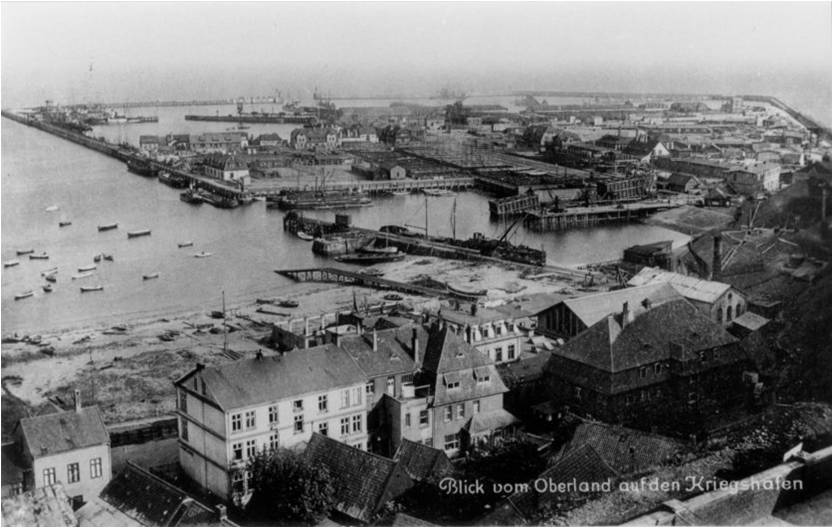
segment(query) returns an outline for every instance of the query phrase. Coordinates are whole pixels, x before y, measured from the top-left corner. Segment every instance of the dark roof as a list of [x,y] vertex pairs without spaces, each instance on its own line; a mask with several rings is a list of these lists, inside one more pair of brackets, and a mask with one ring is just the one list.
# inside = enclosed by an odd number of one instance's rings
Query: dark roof
[[650,154],[659,142],[655,139],[650,139],[646,141],[634,139],[623,150],[626,154],[636,156],[642,157]]
[[641,472],[666,463],[683,450],[683,446],[673,439],[619,426],[595,422],[586,422],[579,425],[571,438],[552,459],[555,463],[588,445],[612,468],[618,473],[625,475]]
[[109,444],[109,436],[99,411],[97,407],[87,407],[78,411],[74,410],[32,417],[22,418],[20,424],[24,441],[29,453],[35,458],[98,445]]
[[595,368],[605,372],[618,372],[668,359],[671,353],[669,344],[673,343],[682,346],[680,361],[693,357],[697,351],[738,342],[721,325],[713,321],[684,299],[670,301],[637,314],[623,329],[621,315],[609,315],[581,333],[553,352],[553,356],[563,357]]
[[369,522],[380,507],[413,485],[413,481],[396,461],[358,449],[314,432],[303,455],[313,464],[320,464],[327,468],[334,481],[335,497],[334,509],[343,514],[363,522]]
[[518,360],[497,365],[497,369],[504,383],[510,388],[517,384],[539,379],[544,375],[544,368],[551,355],[549,352],[542,351],[536,354]]
[[653,255],[658,252],[670,252],[673,242],[671,241],[662,241],[649,244],[637,245],[629,247],[624,250],[625,253],[630,253],[648,257]]
[[668,181],[668,185],[671,186],[683,188],[692,180],[695,180],[695,182],[699,182],[695,176],[690,174],[675,172],[669,177]]
[[100,496],[103,500],[128,516],[147,526],[193,526],[211,523],[219,524],[217,514],[210,508],[196,501],[182,490],[128,461],[123,471],[113,478],[102,491]]
[[415,370],[411,340],[413,331],[416,330],[421,357],[427,347],[428,333],[420,325],[406,325],[408,326],[393,329],[376,331],[377,348],[373,351],[373,332],[367,332],[363,336],[355,335],[341,337],[340,347],[346,351],[364,373],[368,379],[399,373],[409,373]]
[[430,477],[438,477],[446,475],[452,472],[453,468],[449,459],[443,450],[436,449],[423,444],[411,441],[403,438],[400,446],[394,456],[394,460],[400,462],[402,467],[409,476],[415,480],[424,480]]
[[348,354],[331,343],[306,349],[287,352],[283,356],[277,355],[242,360],[215,367],[207,367],[194,370],[176,382],[177,386],[185,386],[186,381],[196,377],[206,383],[205,397],[225,411],[325,390],[331,390],[359,383],[364,384],[367,378]]
[[[430,334],[423,368],[432,378],[434,385],[434,406],[460,401],[464,401],[508,392],[495,367],[484,354],[467,343],[459,336],[453,333],[446,325],[442,329],[434,329]],[[444,378],[447,374],[460,381],[459,387],[452,389],[447,388]],[[478,369],[489,375],[489,380],[485,382],[478,382],[474,375],[474,369]]]

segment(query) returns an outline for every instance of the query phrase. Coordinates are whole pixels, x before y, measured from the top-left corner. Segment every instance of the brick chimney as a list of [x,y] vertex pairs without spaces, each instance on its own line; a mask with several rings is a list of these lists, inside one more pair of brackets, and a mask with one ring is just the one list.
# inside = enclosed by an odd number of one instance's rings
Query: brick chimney
[[713,279],[717,278],[720,275],[722,266],[721,264],[722,260],[722,238],[719,233],[714,236],[713,249],[712,267],[710,276]]
[[78,388],[74,389],[74,396],[75,410],[76,412],[80,412],[82,408],[82,405],[81,392]]

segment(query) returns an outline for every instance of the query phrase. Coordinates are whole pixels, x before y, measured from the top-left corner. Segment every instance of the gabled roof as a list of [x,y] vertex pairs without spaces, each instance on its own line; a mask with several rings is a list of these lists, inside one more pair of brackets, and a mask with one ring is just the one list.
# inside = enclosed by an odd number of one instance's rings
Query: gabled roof
[[590,327],[610,314],[620,312],[624,303],[628,302],[631,310],[638,310],[644,300],[649,299],[654,306],[682,297],[673,288],[665,284],[657,283],[588,295],[572,299],[563,300],[563,304],[586,326]]
[[451,462],[443,450],[438,449],[403,438],[399,448],[392,458],[401,464],[406,473],[415,480],[424,480],[432,477],[436,478],[450,474],[454,470]]
[[357,335],[342,336],[340,343],[340,347],[345,350],[369,379],[385,375],[414,372],[415,368],[414,358],[411,342],[413,331],[416,329],[420,356],[424,356],[424,351],[427,346],[428,334],[420,325],[407,325],[402,327],[393,329],[376,331],[376,350],[373,349],[373,332],[368,332],[361,336]]
[[[669,359],[671,355],[671,344],[681,346],[679,360],[687,360],[695,357],[698,351],[734,343],[738,341],[719,324],[713,321],[684,299],[670,301],[642,312],[634,314],[634,318],[623,327],[620,315],[609,315],[581,333],[553,352],[553,357],[563,357],[608,373],[618,372]],[[547,367],[548,372],[555,368],[551,359]]]
[[204,381],[206,386],[205,397],[224,411],[256,405],[269,401],[276,401],[320,391],[326,391],[366,382],[365,375],[350,357],[332,343],[306,349],[293,351],[280,355],[241,360],[216,367],[207,367],[194,370],[176,382],[177,386],[193,389],[189,382],[194,379]]
[[644,471],[666,463],[683,450],[683,445],[673,439],[619,426],[596,422],[583,422],[576,429],[572,437],[552,459],[555,463],[588,445],[612,468],[618,473],[625,475]]
[[[128,462],[124,470],[112,479],[101,492],[100,498],[121,513],[145,526],[191,526],[220,523],[217,516],[212,509],[196,501],[184,491],[132,463]],[[93,511],[86,514],[92,515]]]
[[732,287],[728,284],[705,280],[668,271],[657,268],[645,267],[627,282],[631,286],[640,286],[665,283],[669,284],[684,297],[696,301],[710,304],[715,302]]
[[642,157],[652,153],[654,149],[660,142],[655,139],[649,139],[645,141],[638,139],[633,139],[623,150],[623,152],[629,155]]
[[83,408],[79,411],[74,410],[32,417],[22,418],[19,422],[26,448],[33,458],[37,458],[88,447],[109,444],[109,436],[98,408],[94,406]]
[[320,464],[327,468],[334,481],[335,499],[334,509],[343,514],[363,522],[370,522],[375,513],[387,502],[413,486],[413,481],[396,461],[361,450],[317,433],[313,433],[303,456],[313,464]]

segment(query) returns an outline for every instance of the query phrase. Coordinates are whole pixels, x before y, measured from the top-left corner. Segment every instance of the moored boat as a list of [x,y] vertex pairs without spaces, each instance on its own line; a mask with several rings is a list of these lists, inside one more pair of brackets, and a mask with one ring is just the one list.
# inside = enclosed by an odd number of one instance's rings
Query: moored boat
[[100,254],[98,254],[93,257],[93,261],[97,263],[101,261],[102,255]]
[[20,264],[20,262],[17,258],[13,260],[5,261],[3,264],[4,268],[16,266]]
[[412,193],[409,191],[404,190],[400,191],[393,191],[389,194],[392,196],[399,197],[410,195]]
[[42,286],[44,292],[49,293],[53,291],[53,288],[51,284],[46,284]]
[[112,254],[102,254],[102,256],[105,261],[110,261],[111,263],[114,259]]
[[445,189],[437,189],[427,188],[423,189],[423,193],[430,196],[447,196],[455,193]]
[[343,191],[322,191],[311,191],[291,192],[278,197],[276,201],[268,203],[267,207],[273,204],[282,209],[318,209],[341,208],[348,208],[368,206],[373,205],[371,200],[365,193],[359,193]]
[[21,256],[34,253],[34,249],[24,249],[22,250],[17,250],[16,254],[19,256]]
[[446,284],[448,291],[465,297],[481,297],[487,295],[487,289],[477,289],[469,288],[462,286],[457,286],[450,284]]
[[111,224],[107,224],[99,225],[97,226],[98,231],[105,231],[115,229],[118,227],[118,223],[109,223]]
[[82,293],[87,292],[98,291],[102,291],[103,289],[103,285],[97,285],[93,286],[83,286],[79,288]]
[[299,306],[299,305],[298,301],[292,300],[283,300],[279,302],[279,306],[289,308],[294,308]]
[[192,189],[189,189],[184,192],[180,194],[180,200],[193,205],[198,205],[203,203],[203,198]]
[[41,272],[41,275],[44,276],[53,275],[57,273],[58,272],[58,268],[57,267],[53,267],[53,268],[48,269]]
[[203,258],[208,257],[212,255],[212,253],[203,251],[203,252],[198,253],[194,254],[194,257],[197,258]]
[[155,279],[159,277],[159,272],[152,272],[154,273],[147,274],[143,274],[142,278],[144,279],[142,280],[148,280]]
[[348,254],[336,257],[335,260],[339,262],[358,264],[374,264],[404,260],[404,253],[396,253],[362,253]]
[[30,260],[45,260],[49,259],[49,255],[44,252],[43,253],[37,254],[30,254],[29,257]]
[[368,245],[358,249],[359,253],[380,254],[395,254],[399,251],[397,247],[393,246],[377,247],[372,245]]
[[134,159],[130,159],[127,163],[127,167],[128,171],[132,172],[139,175],[149,177],[156,177],[158,172],[157,169],[153,168],[150,162],[146,160]]
[[47,212],[53,212],[59,210],[59,207],[56,205],[50,205],[52,206],[48,206],[45,210]]
[[151,235],[151,230],[147,229],[143,230],[129,231],[127,234],[127,238],[134,238],[143,236],[147,236]]
[[159,182],[169,186],[173,188],[180,189],[185,189],[188,185],[188,181],[183,177],[176,175],[174,175],[167,171],[160,171],[157,178]]
[[192,247],[194,243],[192,242],[194,241],[184,241],[186,242],[181,242],[177,244],[179,249],[180,248]]
[[91,272],[83,272],[85,273],[81,273],[70,276],[72,280],[82,279],[93,275],[93,273]]
[[314,240],[314,237],[302,231],[298,231],[296,234],[298,238],[299,238],[306,241],[310,241]]
[[23,292],[14,296],[14,300],[19,300],[30,297],[34,295],[34,291],[30,290]]
[[53,283],[57,281],[57,279],[54,274],[52,275],[47,275],[44,277],[46,281],[50,282],[54,282]]
[[73,223],[70,221],[59,221],[59,227],[63,227],[71,225]]
[[89,265],[87,266],[83,266],[78,268],[78,271],[81,272],[87,272],[95,270],[98,267],[95,265]]

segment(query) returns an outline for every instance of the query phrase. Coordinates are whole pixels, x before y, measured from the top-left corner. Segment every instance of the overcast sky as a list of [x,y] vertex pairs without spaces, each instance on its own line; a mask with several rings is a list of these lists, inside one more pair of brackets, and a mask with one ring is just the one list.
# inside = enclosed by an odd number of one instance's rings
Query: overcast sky
[[3,3],[0,7],[3,106],[40,103],[45,98],[60,100],[202,97],[271,94],[276,90],[311,90],[314,84],[333,95],[431,93],[445,87],[481,92],[524,89],[679,92],[819,92],[819,97],[830,99],[831,55],[831,6],[830,2],[796,3],[595,3],[284,3]]

